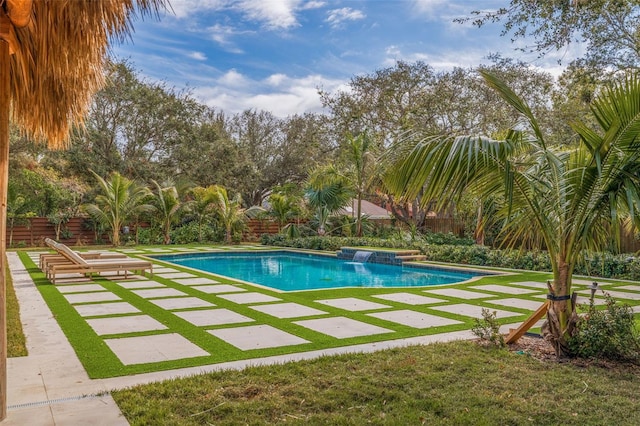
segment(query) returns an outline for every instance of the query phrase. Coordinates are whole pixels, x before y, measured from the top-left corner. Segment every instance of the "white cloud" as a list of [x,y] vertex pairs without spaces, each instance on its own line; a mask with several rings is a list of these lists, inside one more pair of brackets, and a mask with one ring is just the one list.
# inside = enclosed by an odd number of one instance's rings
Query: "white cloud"
[[200,61],[205,61],[207,60],[207,56],[202,52],[194,51],[189,53],[188,52],[187,56],[193,59]]
[[198,13],[205,11],[214,11],[224,9],[229,0],[172,0],[170,3],[175,16],[180,19],[183,19]]
[[219,24],[216,24],[206,29],[206,32],[210,33],[210,38],[217,43],[226,50],[232,53],[243,53],[242,49],[239,48],[229,39],[234,36],[238,34],[247,33],[238,31],[232,27]]
[[271,86],[279,86],[284,82],[286,81],[287,77],[285,74],[277,73],[279,74],[274,74],[265,79],[265,83]]
[[218,79],[218,83],[224,86],[233,87],[238,87],[247,86],[247,81],[246,77],[241,74],[234,69],[230,69],[232,70],[227,71],[223,76]]
[[448,0],[413,0],[413,6],[414,10],[418,13],[432,19],[436,17],[437,12],[445,8],[449,2]]
[[270,1],[260,0],[243,0],[232,6],[242,11],[248,18],[266,23],[266,27],[274,29],[288,29],[299,25],[295,13],[300,3],[300,0],[274,0]]
[[334,28],[338,27],[346,21],[353,21],[363,19],[367,16],[361,11],[345,7],[345,8],[335,9],[327,12],[328,17],[327,17],[326,21]]
[[313,1],[313,0],[301,5],[300,10],[308,10],[321,8],[325,6],[327,2],[321,1]]
[[[332,80],[320,75],[310,75],[299,78],[291,77],[284,74],[275,74],[259,81],[242,78],[243,84],[236,84],[239,80],[229,79],[234,84],[226,84],[226,78],[218,79],[215,84],[201,85],[193,92],[196,97],[202,100],[205,104],[230,114],[238,113],[248,109],[259,109],[269,111],[277,116],[282,117],[309,112],[323,112],[322,103],[317,92],[319,87],[329,91],[334,91],[345,87],[346,82],[341,80]],[[230,71],[224,77],[231,76]]]
[[171,5],[176,18],[180,19],[184,19],[208,12],[214,12],[227,10],[232,10],[240,13],[250,20],[261,22],[268,28],[273,29],[288,29],[299,25],[295,13],[301,9],[307,9],[321,7],[324,3],[316,1],[312,1],[302,5],[302,0],[272,0],[268,1],[262,0],[172,0]]

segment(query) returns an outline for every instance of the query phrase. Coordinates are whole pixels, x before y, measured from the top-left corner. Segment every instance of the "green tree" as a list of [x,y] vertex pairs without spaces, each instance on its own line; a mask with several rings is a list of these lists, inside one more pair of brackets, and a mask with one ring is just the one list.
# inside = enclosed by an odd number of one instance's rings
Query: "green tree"
[[373,155],[370,151],[371,142],[368,134],[365,130],[356,136],[349,135],[347,140],[346,149],[346,159],[348,163],[349,173],[349,177],[356,196],[356,211],[355,224],[356,226],[355,233],[357,237],[362,237],[362,200],[369,186],[372,176],[372,169],[375,159]]
[[553,51],[558,51],[575,42],[586,43],[585,55],[573,63],[579,63],[595,72],[612,70],[636,69],[640,66],[640,3],[636,0],[585,0],[551,1],[510,0],[509,6],[489,11],[475,11],[473,18],[457,19],[463,22],[471,20],[478,26],[501,20],[504,24],[503,35],[510,35],[513,41],[526,38],[527,42],[523,50],[536,52],[543,55]]
[[13,231],[15,226],[24,225],[29,224],[28,218],[36,215],[30,210],[30,206],[25,196],[24,196],[17,191],[15,184],[11,181],[9,181],[7,196],[7,226],[9,230],[9,239],[8,244],[11,248],[13,244]]
[[214,203],[216,196],[217,188],[214,184],[205,188],[203,187],[195,187],[190,190],[192,198],[188,203],[187,210],[188,208],[189,213],[196,221],[198,225],[198,242],[202,242],[202,235],[203,227],[212,217],[215,212],[215,207]]
[[354,194],[347,178],[338,172],[335,166],[331,165],[316,167],[310,174],[305,186],[305,193],[308,203],[315,212],[315,216],[318,223],[318,235],[322,236],[326,234],[326,227],[329,217],[337,212],[348,204]]
[[233,231],[234,227],[242,226],[246,218],[246,211],[242,207],[242,200],[239,194],[233,198],[229,198],[226,188],[214,184],[213,195],[213,203],[218,219],[225,230],[225,243],[231,243],[232,241]]
[[154,189],[152,202],[155,208],[155,215],[162,231],[164,244],[171,244],[170,232],[173,224],[177,223],[184,206],[180,198],[180,193],[178,188],[172,181],[165,181],[162,185],[152,179]]
[[97,222],[103,225],[107,229],[111,231],[111,241],[114,246],[120,246],[120,232],[123,226],[127,224],[131,218],[140,213],[153,211],[154,206],[144,203],[145,198],[149,196],[150,192],[147,187],[139,185],[116,172],[112,173],[107,180],[92,172],[98,182],[100,193],[95,198],[95,203],[84,204],[81,208]]
[[542,333],[553,345],[558,356],[570,355],[566,340],[574,333],[577,316],[570,298],[574,268],[586,249],[596,250],[607,246],[623,220],[630,218],[638,222],[637,210],[640,205],[640,79],[631,76],[625,82],[604,90],[592,103],[591,111],[599,126],[597,131],[579,122],[571,125],[580,138],[580,144],[567,148],[559,148],[548,145],[539,125],[527,104],[493,74],[482,73],[485,80],[524,119],[518,129],[509,131],[503,141],[480,136],[432,136],[421,140],[409,154],[387,178],[387,185],[395,192],[410,196],[424,190],[426,200],[434,200],[442,206],[458,198],[468,190],[484,198],[495,196],[504,201],[494,214],[495,219],[504,221],[503,234],[508,244],[525,243],[538,244],[542,241],[550,256],[553,272],[553,282],[549,284],[551,303]]

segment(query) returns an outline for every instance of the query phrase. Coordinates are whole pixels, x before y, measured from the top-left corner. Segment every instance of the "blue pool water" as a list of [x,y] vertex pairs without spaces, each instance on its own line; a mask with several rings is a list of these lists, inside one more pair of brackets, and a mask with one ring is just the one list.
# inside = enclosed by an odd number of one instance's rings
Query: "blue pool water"
[[416,287],[461,282],[482,274],[470,272],[418,267],[396,266],[373,263],[356,263],[329,257],[281,251],[268,252],[187,254],[154,256],[155,258],[176,264],[285,291],[311,290],[350,287]]

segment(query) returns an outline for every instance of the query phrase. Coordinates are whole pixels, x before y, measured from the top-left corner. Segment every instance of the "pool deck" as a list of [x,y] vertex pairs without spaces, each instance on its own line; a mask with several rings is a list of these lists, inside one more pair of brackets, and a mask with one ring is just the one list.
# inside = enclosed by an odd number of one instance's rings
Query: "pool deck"
[[[518,310],[532,311],[543,302],[544,282],[517,282],[513,285],[488,284],[462,288],[447,286],[417,291],[399,289],[367,298],[345,297],[318,299],[308,306],[285,300],[273,300],[263,291],[251,291],[228,284],[212,283],[208,279],[166,269],[158,271],[160,278],[177,283],[174,289],[143,277],[122,283],[124,291],[137,292],[136,296],[176,315],[197,327],[204,328],[223,342],[245,351],[258,347],[296,345],[300,338],[262,321],[245,321],[239,318],[248,308],[277,319],[295,322],[297,326],[337,339],[386,333],[379,324],[383,320],[392,329],[394,324],[417,329],[444,326],[458,316],[481,317],[480,306],[460,301],[485,300],[499,318],[522,317]],[[128,424],[108,392],[146,383],[228,369],[242,369],[249,366],[278,364],[338,354],[375,351],[389,348],[473,338],[469,329],[285,354],[201,365],[185,368],[99,379],[91,379],[17,254],[10,252],[8,257],[30,356],[8,359],[8,415],[2,425],[113,425]],[[174,332],[157,332],[157,321],[137,312],[118,316],[114,312],[127,312],[127,302],[115,299],[97,281],[56,286],[69,303],[104,340],[125,365],[148,362],[149,357],[162,356],[168,359],[196,356],[203,350]],[[640,303],[640,285],[622,285],[611,292],[636,304]],[[215,309],[217,325],[211,323],[211,315],[205,315],[213,301],[243,308],[240,313],[232,309]],[[362,322],[335,313],[340,311],[361,313]],[[520,324],[516,322],[502,326],[503,332]],[[175,295],[176,288],[184,288],[185,294]],[[157,338],[169,339],[154,343]],[[132,337],[121,337],[132,332]],[[633,311],[640,312],[637,304]]]

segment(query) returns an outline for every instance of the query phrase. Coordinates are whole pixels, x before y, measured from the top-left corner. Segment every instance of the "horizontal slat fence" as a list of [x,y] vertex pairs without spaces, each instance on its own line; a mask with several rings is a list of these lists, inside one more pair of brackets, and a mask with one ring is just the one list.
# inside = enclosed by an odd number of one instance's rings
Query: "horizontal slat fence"
[[439,233],[446,234],[451,233],[457,236],[462,237],[464,234],[464,227],[463,223],[452,218],[426,218],[424,222],[423,230],[428,231],[434,233]]
[[[33,247],[44,246],[44,238],[55,238],[55,227],[45,217],[28,218],[28,225],[22,225],[14,226],[13,230],[7,226],[7,245],[12,241],[12,247]],[[95,240],[94,232],[88,225],[87,219],[80,217],[74,217],[67,224],[69,238],[60,238],[61,242],[71,245],[89,245],[94,244]],[[449,218],[426,218],[423,229],[436,233],[452,233],[461,237],[464,232],[464,227],[460,222]],[[278,224],[271,220],[249,219],[247,223],[248,230],[246,236],[250,239],[257,239],[263,234],[274,234],[278,232]],[[640,251],[640,242],[632,232],[622,231],[621,238],[621,253],[634,253]],[[101,235],[102,241],[109,242],[108,235]]]
[[[55,226],[43,217],[27,218],[28,224],[15,226],[12,229],[7,226],[7,244],[11,244],[14,247],[20,247],[24,246],[29,247],[40,246],[44,246],[44,239],[49,238],[56,239]],[[87,224],[87,219],[80,217],[76,217],[69,220],[65,227],[69,231],[63,234],[70,237],[64,239],[62,234],[59,242],[72,245],[84,245],[93,244],[96,239],[94,233]]]

